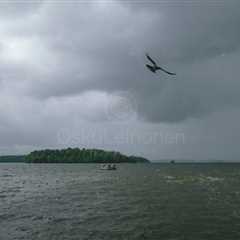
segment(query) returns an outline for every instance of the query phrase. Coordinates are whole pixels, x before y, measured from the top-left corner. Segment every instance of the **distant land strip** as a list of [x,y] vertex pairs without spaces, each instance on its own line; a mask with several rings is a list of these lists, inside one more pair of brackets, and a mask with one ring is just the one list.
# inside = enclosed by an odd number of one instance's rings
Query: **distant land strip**
[[149,163],[150,161],[145,158],[141,157],[133,156],[127,156],[115,151],[107,151],[99,149],[88,149],[82,148],[84,149],[74,148],[69,148],[65,149],[50,149],[34,151],[26,155],[16,156],[0,156],[0,162],[15,162],[38,163]]

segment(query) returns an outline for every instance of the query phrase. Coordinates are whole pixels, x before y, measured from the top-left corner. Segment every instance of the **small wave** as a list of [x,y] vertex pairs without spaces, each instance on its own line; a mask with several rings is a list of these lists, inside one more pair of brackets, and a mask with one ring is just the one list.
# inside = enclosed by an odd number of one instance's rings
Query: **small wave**
[[199,180],[202,181],[217,182],[219,182],[224,180],[224,178],[209,176],[200,176]]

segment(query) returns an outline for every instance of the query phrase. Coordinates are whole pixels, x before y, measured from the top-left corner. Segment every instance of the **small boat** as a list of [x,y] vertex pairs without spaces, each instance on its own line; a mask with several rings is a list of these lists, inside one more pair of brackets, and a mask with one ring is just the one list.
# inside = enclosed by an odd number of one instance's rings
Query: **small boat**
[[103,170],[116,170],[117,169],[115,164],[101,164],[101,165],[100,169]]

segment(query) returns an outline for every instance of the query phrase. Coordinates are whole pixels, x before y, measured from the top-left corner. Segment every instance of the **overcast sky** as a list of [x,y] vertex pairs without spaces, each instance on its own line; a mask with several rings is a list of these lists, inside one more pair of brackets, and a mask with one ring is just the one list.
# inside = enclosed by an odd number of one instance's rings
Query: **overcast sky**
[[[34,149],[74,147],[101,148],[120,151],[126,154],[140,155],[154,160],[175,158],[205,160],[209,159],[240,160],[240,81],[239,77],[240,59],[240,1],[236,0],[146,1],[117,1],[111,0],[81,1],[47,0],[39,1],[1,1],[0,6],[0,154],[17,154],[26,153]],[[147,51],[160,65],[171,71],[176,72],[177,76],[169,76],[162,72],[154,74],[145,67],[147,61],[145,57]]]

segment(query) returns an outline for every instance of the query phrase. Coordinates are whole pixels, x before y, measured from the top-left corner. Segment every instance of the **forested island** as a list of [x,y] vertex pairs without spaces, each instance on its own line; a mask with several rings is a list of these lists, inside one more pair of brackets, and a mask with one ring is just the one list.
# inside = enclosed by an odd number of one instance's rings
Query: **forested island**
[[141,157],[132,156],[128,156],[124,155],[119,152],[112,151],[108,151],[97,149],[88,149],[82,148],[84,149],[74,148],[66,148],[68,149],[56,150],[49,150],[51,149],[44,150],[34,151],[29,154],[25,156],[25,162],[30,163],[147,163],[150,161]]

